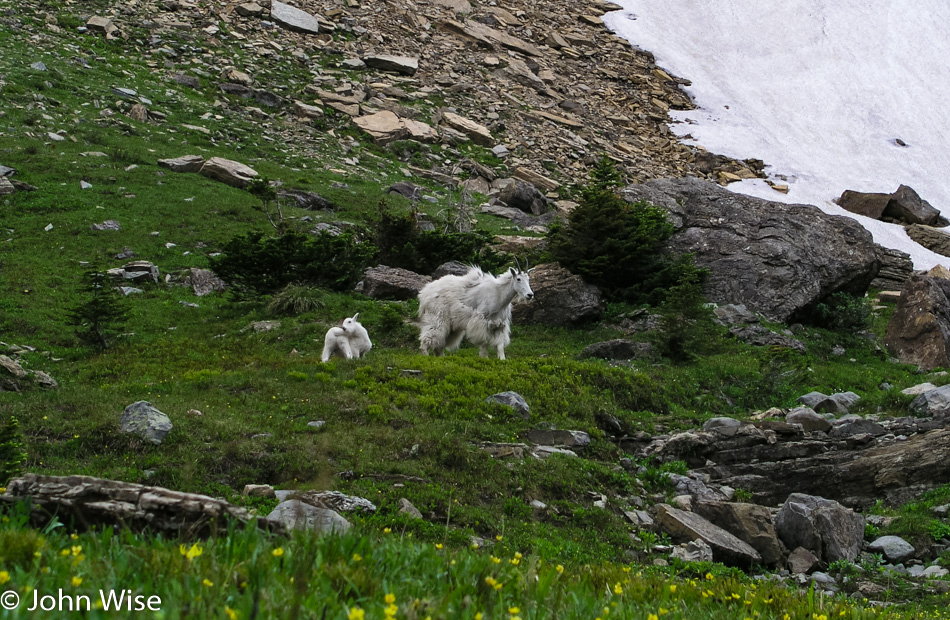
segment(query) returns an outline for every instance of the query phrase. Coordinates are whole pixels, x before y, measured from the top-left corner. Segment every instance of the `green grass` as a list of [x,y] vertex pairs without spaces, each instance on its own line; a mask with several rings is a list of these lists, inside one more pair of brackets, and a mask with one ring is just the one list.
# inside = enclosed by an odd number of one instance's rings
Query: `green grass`
[[[18,592],[24,605],[32,605],[34,595],[59,597],[59,589],[82,612],[64,613],[57,617],[114,617],[116,612],[102,609],[100,591],[127,590],[161,609],[160,617],[297,618],[564,618],[655,618],[702,620],[745,618],[873,618],[948,617],[934,608],[914,606],[887,610],[868,609],[844,599],[830,599],[811,592],[796,592],[778,583],[752,580],[738,571],[702,564],[643,569],[624,564],[598,564],[568,568],[541,555],[510,550],[505,536],[483,546],[451,549],[442,543],[420,542],[396,522],[361,533],[320,536],[270,536],[257,530],[224,526],[218,535],[206,541],[182,542],[112,530],[72,533],[63,527],[50,527],[41,532],[27,526],[22,511],[12,506],[0,519],[0,589]],[[19,617],[2,611],[0,617]]]
[[[14,513],[1,526],[0,567],[18,588],[54,589],[80,576],[83,588],[111,584],[162,594],[168,617],[232,608],[248,619],[256,593],[271,617],[290,616],[298,603],[312,616],[346,617],[354,605],[381,617],[385,593],[396,592],[401,617],[596,617],[606,605],[621,617],[646,617],[663,606],[678,618],[735,618],[743,610],[774,618],[838,612],[843,606],[756,584],[731,572],[710,586],[694,568],[622,570],[631,560],[650,565],[652,536],[642,531],[639,542],[620,514],[636,496],[666,493],[654,466],[639,480],[617,465],[625,455],[608,434],[614,419],[627,434],[694,428],[713,416],[747,417],[753,410],[789,406],[806,391],[855,391],[862,397],[857,412],[904,416],[910,400],[898,391],[925,380],[910,367],[889,363],[869,340],[811,328],[795,335],[810,346],[806,356],[723,340],[697,363],[674,365],[656,359],[623,366],[575,358],[587,344],[622,336],[607,323],[573,329],[515,325],[507,362],[479,358],[471,346],[439,359],[418,354],[413,302],[379,302],[354,294],[296,290],[288,300],[237,302],[222,294],[196,298],[190,289],[160,283],[126,299],[132,312],[124,336],[102,354],[82,347],[65,317],[82,299],[83,262],[120,266],[114,255],[128,248],[167,274],[209,265],[207,257],[236,235],[271,230],[252,195],[195,174],[176,174],[156,166],[159,159],[196,153],[239,160],[287,186],[315,191],[340,206],[334,213],[283,210],[294,226],[303,217],[366,226],[389,184],[404,179],[404,150],[372,146],[338,114],[315,130],[273,116],[257,120],[217,91],[215,79],[202,77],[198,91],[179,86],[128,53],[151,35],[132,27],[128,43],[75,34],[79,10],[62,2],[43,3],[66,33],[31,43],[30,31],[0,26],[0,163],[19,170],[14,178],[39,187],[0,200],[0,341],[37,349],[19,356],[25,368],[48,371],[61,385],[53,391],[0,392],[0,416],[17,415],[28,451],[27,471],[48,474],[86,474],[221,496],[239,502],[243,485],[267,483],[286,489],[335,489],[369,498],[380,508],[372,517],[355,518],[355,533],[341,539],[273,540],[260,533],[231,531],[201,543],[206,553],[189,564],[178,552],[179,541],[130,534],[84,533],[75,544],[60,529],[38,531],[19,524]],[[526,431],[544,425],[589,432],[593,443],[576,457],[493,459],[479,447],[482,442],[524,442]],[[227,39],[216,52],[239,67],[253,59],[261,87],[281,83],[284,98],[305,98],[312,74],[285,54],[267,62]],[[318,362],[326,328],[357,312],[376,346],[364,360]],[[148,400],[171,417],[175,428],[159,447],[118,431],[122,409],[138,400]],[[110,87],[134,88],[168,116],[163,123],[132,121]],[[484,399],[506,389],[520,392],[531,406],[530,421]],[[442,161],[468,157],[494,167],[501,165],[484,148],[431,147]],[[458,197],[435,184],[412,178],[439,201],[416,205],[435,218]],[[477,214],[479,231],[511,233],[509,222]],[[400,497],[419,507],[426,519],[416,522],[396,514]],[[16,6],[25,27],[41,30],[44,17]],[[281,327],[265,334],[246,329],[253,321],[280,319]],[[4,550],[32,546],[42,557],[7,558]],[[121,231],[92,232],[90,224],[118,219]],[[491,550],[468,550],[472,536],[495,542]],[[170,32],[162,43],[182,48],[194,42]],[[933,521],[909,520],[907,532],[924,533]],[[593,507],[590,491],[608,496],[608,509]],[[84,561],[56,555],[77,543]],[[262,139],[262,127],[289,137],[281,142]],[[498,593],[484,584],[486,575],[508,584]],[[99,0],[82,4],[90,13],[113,4]],[[68,140],[52,143],[46,133],[62,130]],[[888,315],[884,312],[871,329],[880,336]],[[390,206],[405,208],[409,201],[387,195]],[[180,128],[185,124],[207,127],[211,135]],[[275,545],[287,549],[282,560],[269,555]],[[848,349],[844,357],[830,355],[836,343]],[[604,593],[620,581],[624,596]],[[864,610],[844,610],[853,618],[869,617]],[[319,431],[306,425],[313,419],[327,422]],[[515,552],[525,554],[521,565],[509,564]],[[542,511],[529,507],[532,499],[548,504]],[[41,58],[48,72],[28,68]],[[422,164],[420,148],[408,160]],[[630,309],[614,305],[613,317]],[[251,505],[265,513],[271,503]]]

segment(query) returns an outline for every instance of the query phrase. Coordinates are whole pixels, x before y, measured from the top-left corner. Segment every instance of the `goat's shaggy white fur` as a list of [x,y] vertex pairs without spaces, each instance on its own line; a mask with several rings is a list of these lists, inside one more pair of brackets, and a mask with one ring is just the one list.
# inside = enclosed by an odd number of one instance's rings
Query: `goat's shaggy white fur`
[[346,359],[361,358],[373,347],[366,330],[358,321],[359,312],[352,317],[347,318],[343,321],[341,326],[330,328],[325,336],[323,352],[321,358],[321,362],[327,362],[332,355],[336,354]]
[[514,299],[529,299],[534,297],[530,287],[528,272],[513,268],[498,277],[485,273],[477,267],[473,267],[463,276],[448,275],[426,285],[419,294],[419,305],[420,344],[422,353],[428,355],[431,350],[436,355],[457,349],[465,337],[478,346],[481,357],[488,357],[490,347],[495,350],[499,359],[505,360],[505,348],[510,342],[511,304]]

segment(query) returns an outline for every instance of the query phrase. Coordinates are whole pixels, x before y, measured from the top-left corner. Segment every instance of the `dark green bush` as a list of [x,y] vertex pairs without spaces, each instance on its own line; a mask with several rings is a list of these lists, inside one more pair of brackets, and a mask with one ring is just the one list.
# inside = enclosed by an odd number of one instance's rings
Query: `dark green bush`
[[843,332],[852,332],[866,329],[871,323],[871,311],[864,297],[860,297],[842,292],[836,292],[817,305],[812,312],[802,317],[803,322],[834,331]]
[[239,299],[275,293],[289,284],[310,285],[339,291],[348,290],[357,282],[377,250],[372,244],[359,242],[351,232],[335,236],[325,232],[318,235],[307,235],[296,232],[289,232],[281,236],[264,238],[260,231],[234,238],[225,244],[220,255],[210,259],[212,270],[229,284],[231,293]]
[[610,189],[589,189],[584,191],[580,205],[572,212],[566,225],[553,226],[548,236],[550,256],[564,267],[600,288],[609,300],[636,303],[656,301],[655,290],[676,283],[678,263],[667,255],[664,249],[674,230],[663,209],[644,202],[628,203]]

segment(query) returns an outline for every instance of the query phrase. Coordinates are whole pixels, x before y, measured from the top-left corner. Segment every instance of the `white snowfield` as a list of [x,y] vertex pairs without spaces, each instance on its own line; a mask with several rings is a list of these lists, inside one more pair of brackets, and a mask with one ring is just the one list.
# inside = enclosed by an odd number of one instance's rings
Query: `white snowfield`
[[848,216],[861,222],[881,245],[909,252],[917,269],[950,264],[950,260],[913,242],[900,227],[849,213],[831,202],[845,190],[892,193],[902,184],[910,186],[946,216],[950,217],[950,60],[950,1],[938,0],[614,0],[625,8],[603,17],[609,28],[639,48],[655,53],[658,65],[693,84],[686,90],[701,109],[673,112],[673,131],[686,142],[739,159],[763,159],[770,180],[790,186],[788,195],[776,192],[760,179],[729,184],[732,191],[782,202],[812,204],[831,214]]

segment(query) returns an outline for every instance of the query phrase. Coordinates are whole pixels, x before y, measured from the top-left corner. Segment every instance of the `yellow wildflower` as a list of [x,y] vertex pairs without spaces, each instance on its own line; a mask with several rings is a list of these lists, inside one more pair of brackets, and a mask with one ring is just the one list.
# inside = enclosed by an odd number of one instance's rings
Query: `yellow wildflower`
[[563,565],[558,564],[556,567],[556,571],[560,574],[564,573],[564,569]]
[[443,549],[443,544],[441,543],[436,543],[435,545],[436,549],[440,550]]
[[386,618],[394,618],[398,611],[398,606],[394,604],[389,604],[384,610],[384,614]]
[[75,587],[77,587],[81,585],[82,581],[83,581],[81,577],[77,576],[73,576],[71,580],[71,584]]
[[675,593],[678,585],[672,584],[669,586],[669,590],[671,593]]
[[383,529],[383,533],[388,534],[392,532],[391,528],[387,527]]
[[514,557],[519,560],[523,558],[523,555],[519,552],[515,552]]
[[493,563],[499,564],[501,561],[501,559],[492,555],[491,554],[490,558]]
[[272,552],[273,557],[281,557],[284,553],[284,551],[282,547],[277,547],[279,548],[275,548]]
[[517,607],[510,607],[508,610],[509,613],[513,615],[520,613],[520,609]]
[[352,557],[352,561],[355,562],[359,562],[363,559],[361,555],[357,553],[354,553]]
[[203,550],[196,542],[189,549],[183,544],[180,545],[179,550],[180,552],[189,562],[202,554]]
[[649,614],[648,616],[648,620],[659,620],[659,617],[655,614]]
[[494,586],[496,584],[496,580],[492,577],[488,575],[485,579],[486,584],[490,586]]
[[623,590],[620,583],[615,583],[615,584],[613,588],[613,592],[618,595],[621,595],[623,592]]
[[229,620],[238,620],[239,614],[237,611],[226,606],[224,610]]
[[82,546],[72,546],[71,548],[71,552],[73,556],[76,556],[80,554],[82,550]]
[[354,607],[349,610],[348,616],[348,620],[365,620],[365,611],[359,607]]
[[63,549],[62,551],[61,549],[60,555],[65,557],[70,555],[70,550],[68,549]]
[[483,620],[483,615],[481,612],[477,612],[474,617],[474,620]]
[[707,572],[705,576],[706,579],[712,581],[710,580],[714,580],[714,575],[713,577],[712,573]]
[[78,540],[79,536],[77,535],[79,534],[74,533],[70,534],[70,538],[73,540]]
[[658,610],[660,616],[665,615],[669,613],[669,610],[661,607]]
[[0,585],[7,583],[10,579],[10,575],[8,571],[0,571]]
[[387,594],[386,594],[384,599],[386,604],[394,604],[396,599],[394,594],[393,593],[389,593]]

